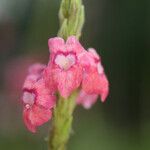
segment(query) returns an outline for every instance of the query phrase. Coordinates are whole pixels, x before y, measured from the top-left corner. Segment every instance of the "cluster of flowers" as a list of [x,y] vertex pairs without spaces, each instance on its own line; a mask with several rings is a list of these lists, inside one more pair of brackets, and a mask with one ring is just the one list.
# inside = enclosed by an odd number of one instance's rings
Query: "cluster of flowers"
[[102,103],[104,102],[108,94],[109,88],[109,84],[102,65],[101,60],[99,56],[94,49],[91,48],[86,51],[79,42],[74,36],[70,36],[66,42],[61,38],[57,37],[49,39],[48,44],[50,52],[50,60],[47,66],[42,64],[35,64],[30,67],[28,75],[23,86],[23,95],[22,99],[24,105],[23,116],[25,124],[31,132],[36,132],[36,127],[41,125],[49,120],[52,116],[52,110],[55,105],[56,101],[56,92],[59,92],[60,95],[66,99],[70,96],[73,91],[80,89],[79,93],[76,99],[77,104],[81,104],[87,109],[91,107],[96,101],[99,95],[100,95]]

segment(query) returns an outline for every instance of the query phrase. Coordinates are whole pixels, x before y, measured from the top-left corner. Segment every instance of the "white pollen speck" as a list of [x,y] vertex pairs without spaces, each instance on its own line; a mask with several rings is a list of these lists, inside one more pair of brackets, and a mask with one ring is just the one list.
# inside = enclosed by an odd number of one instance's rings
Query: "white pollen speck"
[[26,109],[29,109],[31,107],[29,106],[31,105],[27,104],[25,105]]

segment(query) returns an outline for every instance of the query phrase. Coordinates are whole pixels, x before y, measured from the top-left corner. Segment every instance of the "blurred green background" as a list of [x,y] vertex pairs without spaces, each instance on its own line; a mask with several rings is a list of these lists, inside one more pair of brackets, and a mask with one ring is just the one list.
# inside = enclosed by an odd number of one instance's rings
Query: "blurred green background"
[[[85,48],[92,47],[96,48],[102,58],[106,73],[110,82],[110,93],[107,100],[103,105],[99,100],[93,108],[89,110],[85,110],[81,107],[77,108],[74,115],[74,123],[73,127],[74,131],[70,141],[68,149],[71,150],[150,150],[150,1],[130,0],[84,0],[86,15],[86,21],[81,40]],[[29,133],[24,126],[22,119],[22,106],[20,101],[21,89],[23,81],[27,73],[27,69],[29,65],[35,62],[40,62],[47,63],[49,56],[47,42],[48,38],[56,36],[59,26],[57,15],[59,8],[60,0],[0,0],[0,65],[1,69],[0,78],[0,150],[46,150],[47,146],[44,137],[46,137],[49,123],[41,127],[36,134]]]

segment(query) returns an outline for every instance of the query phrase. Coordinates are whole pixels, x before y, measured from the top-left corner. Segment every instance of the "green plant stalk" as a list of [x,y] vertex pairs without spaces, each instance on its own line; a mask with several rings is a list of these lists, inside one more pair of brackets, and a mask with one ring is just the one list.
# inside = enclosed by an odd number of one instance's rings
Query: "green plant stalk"
[[[78,90],[74,91],[71,96],[66,99],[65,99],[59,95],[58,96],[57,104],[56,105],[54,109],[53,114],[52,126],[50,131],[48,143],[49,143],[49,150],[66,150],[66,146],[69,139],[72,128],[73,114],[74,110],[76,106],[76,100],[75,102],[78,92]],[[66,40],[69,36],[74,35],[75,37],[79,39],[81,35],[82,27],[83,29],[84,19],[84,7],[82,3],[82,0],[62,0],[59,12],[59,14],[60,28],[58,32],[58,36],[61,37]]]
[[62,0],[59,12],[59,16],[60,28],[58,32],[58,36],[61,37],[66,40],[70,35],[74,35],[75,36],[79,39],[81,35],[81,33],[84,23],[85,20],[84,7],[82,3],[82,0]]
[[76,105],[75,100],[78,92],[74,92],[68,99],[64,99],[63,97],[59,96],[59,99],[55,108],[54,107],[52,127],[50,134],[49,145],[49,149],[52,150],[64,150],[66,149],[66,145],[68,141],[71,131],[72,124],[73,118],[73,113]]

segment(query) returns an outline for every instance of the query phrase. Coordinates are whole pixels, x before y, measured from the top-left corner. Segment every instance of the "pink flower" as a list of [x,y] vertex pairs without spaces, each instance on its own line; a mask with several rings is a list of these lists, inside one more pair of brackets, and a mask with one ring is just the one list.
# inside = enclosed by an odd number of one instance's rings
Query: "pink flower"
[[40,77],[42,73],[46,67],[46,65],[38,63],[36,63],[32,65],[29,67],[29,74],[31,74],[40,75]]
[[26,79],[23,88],[23,95],[22,99],[24,104],[23,116],[25,124],[30,131],[32,132],[36,132],[36,127],[41,125],[48,121],[51,117],[52,115],[52,111],[50,110],[54,107],[55,103],[55,97],[50,91],[48,87],[46,87],[45,82],[42,76],[45,66],[40,64],[36,64],[29,68],[29,74]]
[[24,105],[23,116],[26,127],[32,132],[36,132],[36,128],[47,122],[52,116],[52,110],[56,102],[56,98],[54,94],[58,91],[60,95],[66,98],[76,89],[80,89],[79,95],[77,97],[77,104],[80,104],[87,109],[88,109],[96,102],[99,94],[103,103],[108,95],[109,89],[109,84],[102,65],[101,60],[99,56],[94,49],[90,49],[87,51],[82,47],[78,40],[74,36],[70,36],[66,42],[61,38],[57,37],[49,39],[48,44],[50,52],[50,60],[48,66],[40,64],[35,64],[30,67],[29,70],[28,76],[27,76],[23,86],[23,95],[22,100]]
[[81,64],[83,65],[84,69],[84,74],[82,82],[82,89],[88,94],[99,94],[101,97],[101,101],[104,102],[108,94],[109,90],[109,83],[106,76],[104,72],[103,66],[102,66],[100,57],[99,56],[94,49],[93,50],[92,48],[87,51],[89,52],[82,53],[84,54],[80,56]]
[[82,67],[80,63],[78,58],[80,54],[84,51],[86,51],[84,49],[79,42],[74,36],[70,36],[65,43],[63,39],[58,37],[49,39],[48,43],[51,55],[50,56],[49,71],[53,79],[55,85],[62,96],[66,98],[71,94],[71,92],[79,87],[82,79]]
[[97,102],[98,95],[96,94],[88,94],[82,90],[79,92],[79,94],[77,98],[77,104],[79,104],[83,105],[83,107],[87,109],[91,108],[92,105],[95,104],[96,100]]

